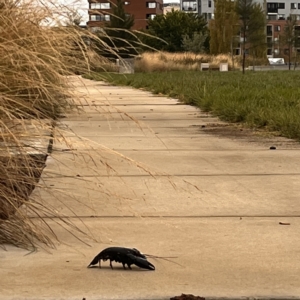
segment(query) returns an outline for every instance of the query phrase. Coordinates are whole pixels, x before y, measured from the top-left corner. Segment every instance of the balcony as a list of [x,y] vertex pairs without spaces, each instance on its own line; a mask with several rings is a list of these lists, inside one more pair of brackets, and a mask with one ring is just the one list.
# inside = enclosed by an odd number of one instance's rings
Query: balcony
[[277,14],[278,12],[278,8],[267,8],[267,12],[268,14],[270,13],[274,14],[272,13],[275,13]]
[[195,1],[183,1],[182,4],[182,10],[185,11],[192,12],[196,12],[197,10],[197,2]]
[[195,11],[196,12],[197,11],[197,7],[196,6],[190,7],[192,6],[182,6],[182,10],[185,11]]

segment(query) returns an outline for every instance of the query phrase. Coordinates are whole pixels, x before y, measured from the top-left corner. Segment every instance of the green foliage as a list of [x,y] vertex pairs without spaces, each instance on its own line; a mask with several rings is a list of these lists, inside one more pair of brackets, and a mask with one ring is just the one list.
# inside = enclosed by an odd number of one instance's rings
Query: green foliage
[[242,65],[244,74],[245,70],[245,55],[246,49],[251,50],[248,52],[259,57],[263,57],[266,53],[266,37],[265,32],[266,20],[265,13],[261,5],[252,1],[254,0],[237,0],[236,5],[236,11],[240,19],[241,25],[241,34],[244,39],[243,44],[242,42],[243,61]]
[[155,93],[162,93],[179,99],[188,104],[197,105],[203,110],[218,116],[223,120],[233,122],[242,122],[247,124],[247,126],[264,128],[271,131],[276,131],[287,137],[300,140],[300,85],[299,87],[300,76],[300,72],[289,72],[283,71],[269,72],[254,72],[248,73],[244,76],[240,76],[240,72],[209,72],[182,71],[178,72],[140,73],[125,76],[116,74],[104,75],[108,81],[121,85],[130,85],[137,88],[144,88]]
[[216,0],[215,2],[214,19],[210,22],[209,26],[210,30],[210,53],[215,55],[223,53],[224,54],[232,53],[234,45],[236,47],[236,41],[235,37],[239,31],[239,21],[238,16],[235,10],[235,2],[228,0]]
[[134,24],[134,19],[133,15],[126,14],[125,10],[124,9],[124,4],[123,0],[117,0],[116,4],[117,5],[113,6],[112,13],[110,20],[110,22],[107,27],[108,28],[121,29],[125,29],[130,30]]
[[196,53],[203,53],[205,49],[205,48],[204,44],[207,38],[207,34],[203,34],[202,32],[199,33],[195,32],[192,37],[190,37],[187,35],[185,35],[183,36],[182,47],[185,51]]
[[265,31],[266,23],[266,18],[265,14],[261,5],[257,3],[253,4],[249,18],[248,26],[247,31],[247,41],[249,49],[249,54],[250,54],[255,57],[261,58],[266,57],[266,50],[267,46],[266,41],[266,35]]
[[163,40],[156,39],[152,39],[151,46],[156,49],[161,50],[172,52],[180,52],[184,51],[183,44],[183,37],[193,38],[194,33],[203,34],[204,36],[207,32],[206,22],[203,17],[195,14],[191,14],[180,11],[176,11],[172,10],[172,12],[169,12],[165,15],[157,15],[153,20],[149,20],[148,24],[149,28],[148,33],[153,35]]
[[[130,30],[134,24],[134,17],[125,13],[124,6],[124,2],[121,0],[117,0],[116,4],[113,8],[111,17],[109,22],[104,29],[104,34],[100,31],[98,34],[99,38],[103,41],[103,43],[109,46],[110,50],[105,52],[99,53],[103,56],[111,58],[126,58],[131,57],[137,54],[136,44],[138,44],[138,40],[134,34]],[[98,48],[103,49],[103,48],[100,44]]]

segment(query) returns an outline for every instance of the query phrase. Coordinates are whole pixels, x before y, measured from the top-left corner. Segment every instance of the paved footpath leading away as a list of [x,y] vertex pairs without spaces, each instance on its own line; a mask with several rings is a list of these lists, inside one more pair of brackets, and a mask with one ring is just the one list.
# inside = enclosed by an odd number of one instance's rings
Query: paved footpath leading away
[[[282,297],[300,297],[300,149],[299,144],[285,139],[267,139],[249,134],[240,135],[235,129],[229,134],[225,124],[193,107],[180,104],[177,100],[155,96],[150,93],[125,87],[113,87],[100,82],[84,80],[75,77],[70,79],[76,93],[80,98],[82,112],[74,112],[66,116],[59,125],[52,155],[48,160],[41,180],[49,189],[36,189],[31,197],[41,197],[46,205],[51,206],[66,216],[79,216],[72,218],[74,225],[90,230],[97,242],[85,239],[91,247],[84,244],[55,224],[56,220],[50,221],[62,243],[50,254],[43,250],[26,256],[27,251],[10,247],[7,252],[0,251],[0,299],[165,299],[185,293],[209,297]],[[175,256],[174,263],[160,259],[149,259],[156,267],[156,271],[146,271],[136,268],[130,271],[115,263],[115,270],[110,270],[108,262],[102,262],[103,268],[85,268],[98,252],[109,245],[117,245],[139,248],[142,252],[160,256]],[[60,136],[59,131],[64,131],[65,139]],[[278,150],[268,150],[274,144]],[[291,224],[281,226],[279,222]]]

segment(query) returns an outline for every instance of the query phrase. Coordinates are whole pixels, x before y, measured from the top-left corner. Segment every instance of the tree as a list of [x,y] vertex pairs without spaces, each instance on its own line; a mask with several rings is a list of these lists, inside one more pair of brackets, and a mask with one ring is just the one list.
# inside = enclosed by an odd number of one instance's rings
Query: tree
[[218,54],[222,53],[226,54],[230,52],[232,54],[234,44],[236,40],[235,37],[239,31],[239,19],[235,9],[235,2],[228,0],[216,0],[215,2],[214,19],[210,21],[209,25],[210,33],[210,50],[211,54]]
[[172,11],[164,15],[157,15],[152,21],[151,18],[148,22],[149,29],[148,33],[161,39],[152,39],[151,46],[157,49],[172,52],[180,52],[184,51],[183,44],[183,37],[193,38],[194,33],[203,34],[203,35],[207,34],[207,24],[204,18],[195,14],[172,10]]
[[[291,15],[287,18],[287,19],[283,32],[284,33],[280,35],[280,43],[283,48],[287,47],[288,61],[289,69],[289,71],[291,67],[291,63],[293,48],[296,48],[300,46],[299,43],[299,31],[294,29],[298,28],[296,18]],[[296,61],[296,57],[295,55],[295,59]]]
[[252,54],[260,54],[264,52],[266,48],[266,37],[265,33],[266,19],[265,14],[262,7],[259,3],[254,3],[253,0],[237,0],[236,5],[236,11],[239,17],[241,25],[242,46],[243,58],[242,63],[243,73],[245,73],[246,44],[249,51],[252,47]]
[[117,2],[115,6],[114,6],[112,10],[112,14],[110,18],[110,22],[108,26],[106,26],[110,28],[121,29],[130,30],[134,24],[134,19],[133,15],[130,15],[125,12],[124,7],[124,1],[122,0],[117,0]]
[[[104,48],[111,50],[106,53],[101,52],[101,55],[112,58],[119,58],[117,57],[126,58],[131,57],[137,54],[137,51],[135,45],[137,39],[134,34],[130,31],[134,23],[134,19],[133,15],[127,14],[124,9],[124,4],[123,0],[117,0],[116,4],[112,10],[112,14],[110,17],[110,22],[107,22],[104,28],[104,34],[100,31],[98,34],[100,38],[104,43],[109,46]],[[103,50],[103,47],[99,47],[99,48]]]
[[185,51],[187,51],[195,53],[203,53],[205,48],[204,45],[205,42],[207,38],[207,34],[203,34],[202,32],[199,33],[195,32],[192,37],[192,38],[187,35],[184,35],[183,37],[182,46]]
[[262,58],[266,57],[267,44],[266,41],[266,16],[264,11],[261,5],[256,2],[252,7],[249,19],[247,34],[247,43],[249,47],[249,52],[253,57],[257,57]]

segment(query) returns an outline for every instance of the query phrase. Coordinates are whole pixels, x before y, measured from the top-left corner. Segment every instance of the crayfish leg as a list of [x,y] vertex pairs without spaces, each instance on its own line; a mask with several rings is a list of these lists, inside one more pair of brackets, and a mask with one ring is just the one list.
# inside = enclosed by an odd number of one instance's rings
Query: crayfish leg
[[112,262],[112,260],[110,260],[110,265],[111,269],[113,269]]
[[129,269],[132,270],[131,266],[129,265],[131,264],[127,264]]
[[125,263],[122,263],[124,270],[126,270],[126,268]]
[[99,261],[99,268],[101,268],[101,258]]

